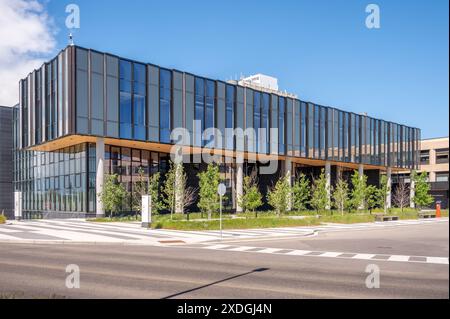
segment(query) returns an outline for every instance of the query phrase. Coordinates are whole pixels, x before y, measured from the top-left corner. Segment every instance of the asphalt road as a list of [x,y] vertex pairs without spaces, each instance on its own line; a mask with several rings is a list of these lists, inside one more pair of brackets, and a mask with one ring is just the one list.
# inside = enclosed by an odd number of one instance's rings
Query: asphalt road
[[[53,298],[277,298],[449,298],[449,264],[433,264],[408,262],[376,261],[253,253],[247,252],[210,250],[199,247],[173,247],[102,245],[62,245],[0,244],[0,297]],[[357,230],[322,233],[315,237],[307,238],[233,242],[233,245],[247,245],[263,247],[376,254],[392,254],[420,256],[449,257],[449,223],[434,224],[356,231]],[[380,288],[366,289],[366,265],[374,263],[380,268]],[[67,264],[77,264],[80,269],[80,288],[66,289]]]

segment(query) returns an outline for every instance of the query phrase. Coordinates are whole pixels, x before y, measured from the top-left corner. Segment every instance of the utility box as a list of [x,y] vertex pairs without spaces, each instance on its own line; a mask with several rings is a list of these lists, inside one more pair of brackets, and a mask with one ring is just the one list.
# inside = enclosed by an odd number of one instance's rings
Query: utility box
[[143,195],[142,198],[141,217],[141,223],[142,227],[149,228],[150,228],[151,224],[152,207],[151,202],[151,196],[149,195]]
[[22,218],[22,192],[18,191],[15,191],[14,194],[14,216],[16,220],[21,220]]

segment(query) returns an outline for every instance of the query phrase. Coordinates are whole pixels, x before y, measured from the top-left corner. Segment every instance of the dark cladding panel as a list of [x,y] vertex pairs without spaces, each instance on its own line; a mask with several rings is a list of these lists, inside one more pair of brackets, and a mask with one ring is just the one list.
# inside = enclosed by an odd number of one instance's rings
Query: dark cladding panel
[[173,71],[173,128],[181,128],[183,125],[183,102],[182,98],[183,80],[183,75],[182,73],[177,71]]
[[80,134],[89,134],[88,126],[89,104],[88,71],[88,51],[83,49],[77,48],[76,53],[76,118],[76,132]]
[[272,128],[270,131],[270,153],[273,154],[278,154],[278,96],[273,94],[271,94],[271,107],[270,124],[270,128]]
[[217,129],[220,131],[221,135],[221,141],[216,140],[216,146],[218,146],[221,148],[225,148],[225,123],[226,119],[225,106],[225,84],[221,82],[216,82],[217,84],[217,100],[216,117]]
[[286,137],[287,155],[288,155],[292,156],[293,146],[293,128],[292,123],[293,125],[293,100],[287,97],[286,102]]
[[106,136],[115,137],[119,137],[119,131],[118,127],[119,117],[119,87],[118,72],[119,62],[118,58],[106,55],[106,95],[105,93],[106,101],[106,121],[107,119],[106,128]]
[[194,109],[194,78],[192,75],[186,74],[185,77],[185,126],[188,131],[190,135],[190,139],[192,142],[193,135],[193,131]]
[[150,141],[159,142],[159,70],[157,67],[150,65],[147,66],[148,84],[148,93],[147,97],[148,113],[148,138]]
[[254,152],[256,151],[255,146],[255,140],[256,136],[253,133],[254,126],[253,123],[254,112],[253,109],[253,92],[255,92],[251,89],[247,88],[245,90],[245,96],[246,100],[245,105],[245,113],[246,113],[245,117],[246,121],[245,125],[246,133],[247,133],[245,137],[246,141],[246,145],[245,150],[249,152]]
[[[245,128],[244,123],[244,108],[245,110],[244,101],[244,88],[238,86],[236,92],[236,113],[235,111],[236,117],[235,116],[236,124],[236,128],[239,129],[243,130]],[[240,136],[236,137],[236,150],[239,151],[244,151],[244,140]]]

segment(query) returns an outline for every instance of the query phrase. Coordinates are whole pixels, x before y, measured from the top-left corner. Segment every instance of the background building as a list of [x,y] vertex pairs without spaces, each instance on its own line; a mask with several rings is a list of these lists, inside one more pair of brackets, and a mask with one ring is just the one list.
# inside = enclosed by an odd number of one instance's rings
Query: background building
[[13,215],[13,179],[13,138],[12,134],[13,118],[13,112],[14,108],[10,107],[0,106],[0,215],[3,211],[7,217],[11,218]]
[[[147,177],[157,172],[164,174],[167,170],[172,147],[175,142],[170,136],[173,128],[184,128],[190,133],[190,139],[184,142],[191,160],[184,167],[191,185],[198,186],[197,173],[207,167],[203,161],[196,162],[194,158],[213,144],[215,153],[220,155],[220,170],[227,189],[227,209],[241,211],[236,199],[242,192],[243,176],[256,168],[265,167],[261,158],[277,162],[277,170],[273,174],[259,175],[262,194],[282,174],[288,174],[292,179],[298,171],[317,176],[323,168],[330,185],[340,173],[346,178],[355,170],[368,175],[370,184],[378,184],[380,173],[389,174],[393,171],[418,168],[420,133],[419,129],[301,100],[294,95],[276,90],[278,84],[272,79],[259,77],[258,81],[225,82],[202,77],[75,46],[68,46],[56,57],[20,81],[20,101],[14,115],[14,189],[22,192],[24,217],[51,217],[97,215],[105,214],[97,194],[101,191],[105,174],[117,173],[129,192],[140,178],[138,172],[141,167]],[[226,133],[226,129],[267,129],[248,136],[243,140]],[[221,138],[202,139],[202,134],[206,128],[217,128],[222,134]],[[130,211],[130,203],[124,203],[123,211]],[[245,159],[244,164],[235,160],[239,155]],[[260,159],[252,160],[253,155],[260,155]]]
[[[442,137],[440,138],[421,139],[420,146],[420,151],[419,172],[427,171],[428,178],[431,188],[431,194],[434,198],[434,202],[429,206],[434,208],[437,201],[441,201],[441,207],[448,208],[449,194],[449,137]],[[393,175],[393,187],[394,189],[402,178],[406,184],[410,185],[410,171],[403,171]]]

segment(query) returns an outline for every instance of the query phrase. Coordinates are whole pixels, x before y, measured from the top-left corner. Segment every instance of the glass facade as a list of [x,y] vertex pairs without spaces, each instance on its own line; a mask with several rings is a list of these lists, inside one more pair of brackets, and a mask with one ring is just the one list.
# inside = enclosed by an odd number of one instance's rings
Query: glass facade
[[[15,190],[22,191],[24,217],[34,217],[33,214],[44,211],[65,212],[93,212],[95,208],[91,203],[95,203],[95,144],[93,147],[94,152],[93,157],[93,164],[89,153],[93,148],[84,143],[49,152],[27,151],[24,150],[15,152],[14,159],[14,186]],[[93,189],[93,193],[94,197],[91,196],[88,202],[87,189]],[[91,173],[93,170],[94,181],[91,180]]]
[[[101,137],[166,144],[172,142],[170,134],[174,127],[184,127],[191,134],[189,144],[201,147],[212,146],[213,136],[206,140],[202,135],[206,128],[255,129],[255,134],[246,138],[244,143],[232,134],[224,134],[223,143],[214,143],[225,149],[348,163],[361,163],[380,167],[417,168],[420,155],[420,129],[372,118],[364,114],[356,114],[300,100],[279,92],[268,92],[231,83],[226,83],[152,65],[124,59],[111,55],[70,45],[53,59],[19,82],[20,97],[14,123],[15,127],[16,170],[15,175],[16,188],[24,191],[27,209],[48,207],[53,210],[77,211],[82,210],[91,211],[95,210],[95,201],[89,201],[95,194],[95,166],[88,164],[95,159],[95,145],[85,143],[46,153],[28,150],[33,146],[37,146],[62,137],[72,135]],[[119,172],[123,182],[131,189],[137,166],[143,166],[150,175],[153,165],[161,165],[161,154],[156,161],[152,152],[111,146],[108,150],[108,172]],[[63,159],[68,155],[68,163]]]
[[[68,47],[54,59],[21,81],[18,123],[19,129],[19,149],[41,144],[61,136],[75,134],[114,137],[132,140],[171,143],[170,132],[174,125],[186,127],[191,134],[191,145],[204,146],[214,139],[205,140],[202,135],[206,128],[215,128],[220,122],[221,128],[255,128],[255,136],[250,136],[245,151],[295,156],[317,159],[406,168],[418,167],[418,159],[420,130],[406,126],[311,103],[279,95],[212,80],[125,59],[77,47]],[[222,146],[230,150],[237,147],[233,136],[225,136]],[[271,137],[270,127],[278,129],[278,136]],[[217,107],[217,101],[221,101],[219,114]]]

